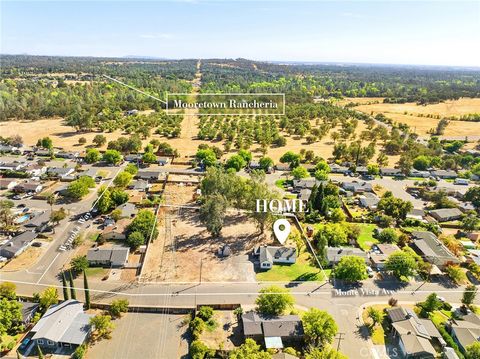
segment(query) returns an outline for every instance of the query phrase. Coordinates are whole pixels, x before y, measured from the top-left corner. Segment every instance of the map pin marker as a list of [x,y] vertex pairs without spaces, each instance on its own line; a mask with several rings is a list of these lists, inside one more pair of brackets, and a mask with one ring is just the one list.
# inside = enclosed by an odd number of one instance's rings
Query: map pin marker
[[273,228],[274,232],[274,233],[278,241],[282,244],[284,244],[288,237],[291,229],[290,223],[285,219],[279,219],[274,222]]

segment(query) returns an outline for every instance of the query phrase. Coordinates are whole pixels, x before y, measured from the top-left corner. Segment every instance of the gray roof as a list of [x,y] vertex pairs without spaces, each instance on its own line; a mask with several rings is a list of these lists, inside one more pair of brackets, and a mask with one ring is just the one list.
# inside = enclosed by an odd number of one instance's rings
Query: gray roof
[[306,188],[311,189],[316,185],[318,186],[323,183],[324,185],[328,183],[328,181],[319,181],[313,178],[314,179],[305,179],[293,180],[293,184],[295,188],[300,188],[304,189]]
[[148,188],[148,182],[144,180],[137,180],[133,182],[129,185],[129,188],[136,190],[144,190]]
[[480,340],[480,317],[475,314],[470,314],[463,317],[463,320],[456,320],[452,325],[452,330],[455,334],[456,338],[463,348],[475,342]]
[[259,256],[260,263],[267,261],[274,264],[277,260],[287,260],[296,259],[296,247],[289,247],[267,246],[261,246],[260,249],[260,258]]
[[455,171],[449,170],[435,170],[430,172],[432,173],[432,174],[439,177],[457,177],[457,173]]
[[94,248],[90,249],[87,253],[87,261],[95,261],[110,262],[113,264],[117,264],[119,265],[127,263],[129,252],[129,248],[125,247],[117,246],[116,247],[104,248]]
[[38,234],[30,231],[26,231],[15,237],[11,239],[11,240],[0,247],[0,251],[1,255],[10,258],[14,257],[17,253],[19,251],[23,248],[30,244],[38,235]]
[[138,211],[135,205],[127,202],[117,207],[117,209],[121,210],[121,216],[130,218],[137,214],[138,212]]
[[72,172],[73,172],[74,169],[73,168],[65,167],[49,167],[47,170],[47,174],[53,175],[60,176],[66,175]]
[[396,168],[380,168],[380,173],[386,175],[390,175],[401,174],[401,170]]
[[344,182],[342,183],[342,187],[346,190],[357,192],[363,191],[364,192],[369,192],[373,191],[373,188],[371,183],[367,182],[360,182],[355,181],[351,182]]
[[303,336],[304,332],[302,323],[298,315],[272,316],[265,316],[252,311],[242,314],[242,320],[244,328],[244,333],[246,336],[257,335],[262,335],[265,337],[280,337]]
[[160,176],[160,171],[149,171],[143,170],[145,171],[138,171],[138,173],[136,175],[137,178],[146,179],[156,178],[157,180]]
[[50,213],[46,211],[38,213],[36,213],[34,217],[25,224],[26,227],[39,227],[44,225],[50,221]]
[[457,218],[461,217],[462,213],[458,208],[442,208],[444,209],[440,209],[432,210],[428,213],[436,219],[441,221],[442,220],[447,220],[451,218]]
[[351,256],[349,255],[357,256],[363,258],[367,261],[367,253],[360,249],[355,247],[327,247],[327,260],[330,262],[334,262],[334,263],[338,262],[345,256]]
[[438,239],[432,232],[422,231],[413,231],[412,235],[414,239],[413,243],[422,254],[426,257],[446,259],[453,262],[458,263],[459,261]]
[[89,322],[91,315],[85,314],[83,310],[83,303],[76,300],[71,299],[60,304],[51,306],[43,316],[37,323],[31,331],[35,333],[32,339],[43,339],[50,340],[54,342],[68,343],[78,345],[82,344],[85,340],[91,328]]

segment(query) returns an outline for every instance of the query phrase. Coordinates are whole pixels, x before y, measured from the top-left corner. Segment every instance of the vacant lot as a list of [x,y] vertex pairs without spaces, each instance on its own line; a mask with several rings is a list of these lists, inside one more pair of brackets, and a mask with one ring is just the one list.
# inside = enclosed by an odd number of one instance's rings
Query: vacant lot
[[[189,282],[208,281],[255,281],[255,275],[253,264],[248,257],[248,253],[256,245],[265,241],[265,237],[259,235],[254,224],[244,216],[239,214],[233,214],[227,217],[220,238],[212,238],[200,222],[198,214],[195,210],[184,210],[178,211],[167,211],[159,213],[160,233],[157,239],[150,244],[142,275],[143,279],[153,281],[166,281]],[[227,243],[231,247],[232,254],[226,258],[220,258],[217,254],[218,248]]]
[[[119,359],[142,358],[179,358],[186,357],[188,350],[188,344],[186,338],[186,334],[187,326],[183,324],[184,315],[177,315],[154,313],[128,313],[122,318],[114,322],[116,326],[111,339],[98,342],[88,349],[86,357],[92,359],[102,358]],[[137,334],[141,332],[141,336]]]
[[42,247],[29,247],[22,253],[18,256],[14,258],[3,267],[2,270],[7,271],[16,271],[29,268],[37,262],[37,261],[42,255],[46,250],[47,246],[46,245]]
[[[368,114],[376,114],[381,113],[395,121],[407,124],[420,135],[426,135],[430,129],[435,128],[439,120],[438,118],[427,117],[427,115],[445,117],[466,115],[467,114],[480,113],[480,98],[471,99],[464,98],[457,100],[451,100],[436,104],[424,105],[416,105],[415,103],[395,104],[387,104],[383,103],[371,104],[363,104],[356,107],[355,108]],[[457,136],[480,135],[480,122],[452,121],[447,127],[445,132],[445,136]],[[359,102],[355,99],[351,99],[352,102]]]

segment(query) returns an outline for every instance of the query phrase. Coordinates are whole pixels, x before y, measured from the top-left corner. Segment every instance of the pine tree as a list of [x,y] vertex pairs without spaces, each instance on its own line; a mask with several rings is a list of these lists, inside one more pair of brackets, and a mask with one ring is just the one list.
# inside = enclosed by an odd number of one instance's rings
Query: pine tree
[[84,277],[84,283],[85,301],[85,308],[86,310],[90,309],[90,296],[88,283],[87,278],[85,270],[83,273]]
[[65,272],[62,272],[62,281],[63,291],[64,301],[69,300],[69,293],[67,285],[66,277],[65,276]]
[[71,298],[76,300],[77,299],[76,296],[75,288],[73,278],[73,276],[70,270],[69,272],[69,279],[71,295]]

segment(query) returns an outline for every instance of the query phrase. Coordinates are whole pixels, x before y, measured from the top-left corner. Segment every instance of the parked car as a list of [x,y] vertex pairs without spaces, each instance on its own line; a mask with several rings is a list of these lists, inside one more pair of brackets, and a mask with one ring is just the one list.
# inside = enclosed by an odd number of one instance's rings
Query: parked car
[[25,338],[21,343],[20,347],[19,345],[19,350],[23,350],[27,348],[28,344],[32,341],[31,340],[30,338]]

